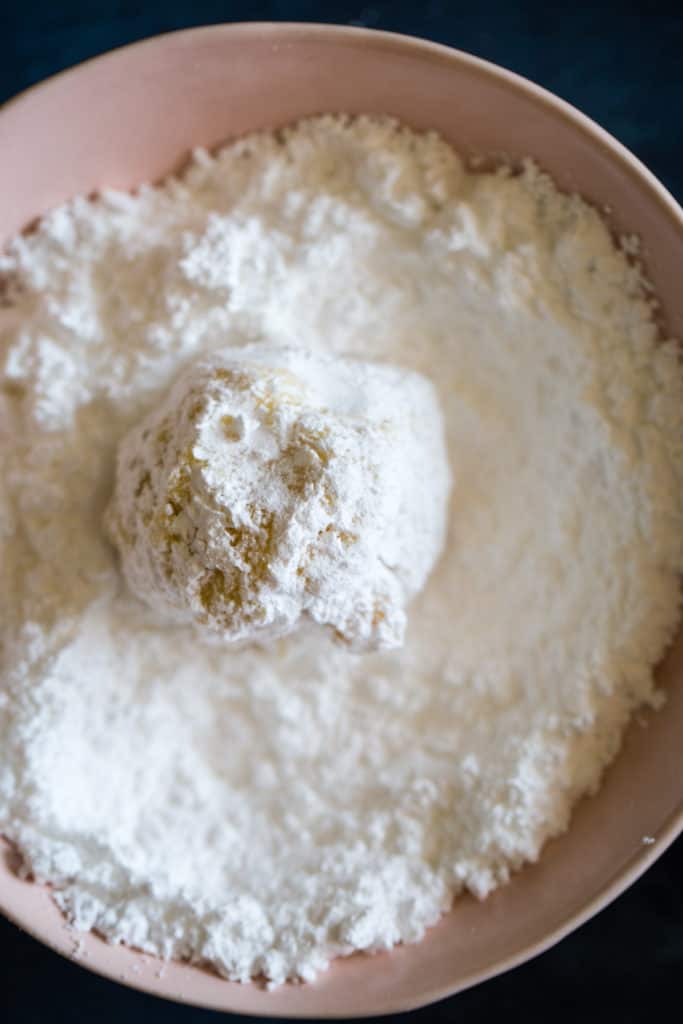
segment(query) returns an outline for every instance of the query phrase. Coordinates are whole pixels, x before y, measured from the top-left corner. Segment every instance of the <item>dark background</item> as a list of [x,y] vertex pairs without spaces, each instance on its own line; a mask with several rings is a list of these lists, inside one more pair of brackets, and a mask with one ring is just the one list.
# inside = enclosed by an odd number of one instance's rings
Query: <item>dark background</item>
[[[248,20],[321,21],[362,25],[418,35],[462,48],[527,76],[578,106],[633,150],[683,202],[683,1],[566,3],[412,0],[369,4],[296,2],[236,3],[218,0],[101,0],[0,0],[0,101],[66,67],[107,50],[156,33],[212,22]],[[680,990],[683,967],[683,840],[679,840],[640,881],[603,913],[548,953],[508,974],[430,1008],[393,1018],[401,1024],[461,1020],[563,1024],[567,1022],[645,1022],[663,1012],[681,1020]],[[210,1024],[222,1016],[145,996],[95,976],[57,956],[0,918],[0,1022],[11,1024],[137,1024]]]

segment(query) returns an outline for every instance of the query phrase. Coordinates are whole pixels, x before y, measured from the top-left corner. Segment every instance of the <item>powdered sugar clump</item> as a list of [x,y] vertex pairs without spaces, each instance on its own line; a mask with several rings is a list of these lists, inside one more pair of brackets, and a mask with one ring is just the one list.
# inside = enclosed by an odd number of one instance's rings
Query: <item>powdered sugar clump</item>
[[[5,463],[1,497],[4,663],[0,696],[0,825],[75,924],[153,952],[208,961],[230,978],[312,976],[335,955],[417,940],[463,887],[483,897],[566,826],[576,798],[595,789],[634,707],[657,701],[652,672],[678,622],[678,576],[683,560],[683,388],[674,343],[660,343],[639,270],[613,243],[599,215],[576,197],[563,196],[531,165],[520,174],[468,174],[453,151],[434,135],[416,135],[387,119],[319,118],[276,136],[247,138],[191,166],[184,178],[130,197],[107,193],[94,204],[81,198],[49,214],[34,233],[12,241],[1,265],[17,302],[3,340]],[[191,628],[150,623],[128,595],[101,524],[113,487],[116,445],[190,361],[221,347],[265,344],[395,364],[430,376],[440,396],[455,487],[446,552],[411,609],[403,648],[359,657],[317,630],[233,652],[198,642]]]

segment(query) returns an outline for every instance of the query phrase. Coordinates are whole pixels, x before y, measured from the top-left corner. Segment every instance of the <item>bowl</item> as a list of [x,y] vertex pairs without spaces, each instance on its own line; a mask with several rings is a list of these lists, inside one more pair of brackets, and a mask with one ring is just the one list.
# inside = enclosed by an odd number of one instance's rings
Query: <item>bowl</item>
[[[104,185],[123,188],[161,177],[179,165],[192,145],[211,147],[241,133],[277,127],[305,115],[331,111],[391,113],[417,129],[436,129],[462,153],[511,158],[532,155],[564,189],[578,192],[608,213],[613,231],[639,234],[646,268],[661,300],[665,329],[683,337],[683,291],[680,287],[680,255],[683,250],[683,211],[650,173],[615,140],[567,104],[520,77],[469,55],[416,39],[362,29],[311,25],[248,24],[209,27],[162,36],[115,51],[60,75],[18,97],[0,110],[0,244],[52,205]],[[199,967],[161,961],[72,932],[52,903],[48,889],[19,879],[10,846],[0,849],[0,908],[9,918],[60,953],[73,956],[90,969],[144,991],[206,1007],[268,1016],[349,1017],[404,1011],[452,994],[516,965],[549,947],[616,897],[656,859],[683,828],[683,773],[680,766],[680,738],[683,733],[683,633],[658,673],[669,699],[661,713],[638,715],[597,796],[579,803],[567,834],[547,844],[540,861],[517,874],[512,882],[481,903],[463,896],[422,942],[373,956],[359,954],[336,962],[312,984],[286,985],[269,992],[259,986],[230,983]]]

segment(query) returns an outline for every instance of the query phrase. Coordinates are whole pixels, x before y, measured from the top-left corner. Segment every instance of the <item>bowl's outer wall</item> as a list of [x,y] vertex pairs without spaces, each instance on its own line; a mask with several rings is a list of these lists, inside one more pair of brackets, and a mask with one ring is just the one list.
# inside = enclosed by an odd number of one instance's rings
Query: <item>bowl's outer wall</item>
[[[50,207],[71,196],[106,186],[127,188],[162,176],[180,165],[190,145],[213,146],[239,133],[275,127],[306,115],[332,111],[390,113],[418,129],[437,129],[462,152],[535,158],[564,188],[579,192],[609,212],[615,231],[639,234],[648,271],[661,300],[667,329],[683,337],[683,292],[678,281],[683,239],[683,219],[675,203],[633,157],[581,115],[528,83],[480,61],[431,44],[371,31],[317,26],[250,25],[183,32],[129,47],[84,65],[26,93],[0,111],[0,239],[5,239]],[[337,963],[313,985],[283,987],[274,991],[228,983],[196,968],[170,963],[159,979],[157,961],[142,964],[139,955],[85,936],[81,951],[85,965],[133,986],[202,1005],[260,1015],[346,1016],[376,1014],[408,1009],[472,984],[538,952],[615,896],[676,836],[683,812],[683,776],[679,755],[683,723],[683,643],[678,641],[661,672],[670,697],[665,710],[631,725],[624,748],[597,796],[579,805],[569,833],[548,845],[540,863],[525,870],[481,905],[466,897],[419,944],[372,957],[358,956]],[[11,871],[12,855],[6,847],[0,866],[0,906],[11,918],[66,955],[78,944],[43,889],[19,880]]]

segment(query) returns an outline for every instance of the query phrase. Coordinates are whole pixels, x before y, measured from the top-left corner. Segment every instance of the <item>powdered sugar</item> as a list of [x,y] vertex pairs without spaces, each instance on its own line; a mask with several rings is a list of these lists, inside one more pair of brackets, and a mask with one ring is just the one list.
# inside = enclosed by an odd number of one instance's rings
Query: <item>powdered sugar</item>
[[[0,828],[18,843],[30,871],[55,883],[57,900],[76,924],[158,953],[208,960],[231,978],[311,976],[335,954],[417,940],[463,886],[482,897],[566,826],[574,800],[597,786],[633,707],[656,700],[651,671],[676,627],[682,550],[683,388],[674,343],[660,344],[638,268],[615,248],[597,213],[576,198],[563,196],[531,165],[520,174],[467,174],[453,151],[434,136],[412,134],[388,120],[325,118],[305,122],[285,135],[249,138],[192,165],[185,178],[131,197],[108,194],[94,204],[80,199],[49,215],[36,232],[12,243],[0,266],[14,278],[20,321],[3,338],[5,469],[2,494],[4,663],[0,699]],[[455,486],[446,551],[410,611],[404,648],[358,657],[314,629],[234,653],[198,642],[191,629],[147,622],[125,589],[101,523],[113,486],[116,443],[196,356],[251,342],[393,363],[429,375],[440,395]]]

